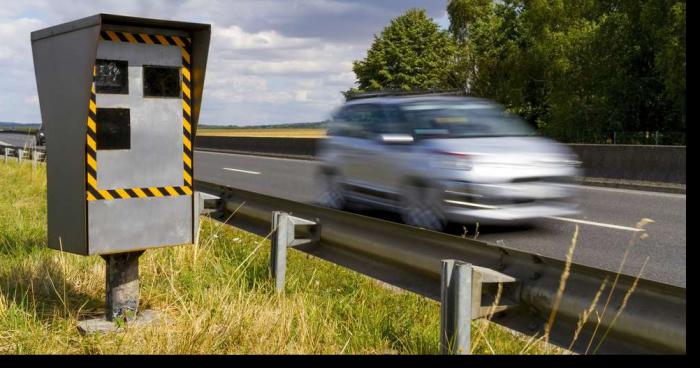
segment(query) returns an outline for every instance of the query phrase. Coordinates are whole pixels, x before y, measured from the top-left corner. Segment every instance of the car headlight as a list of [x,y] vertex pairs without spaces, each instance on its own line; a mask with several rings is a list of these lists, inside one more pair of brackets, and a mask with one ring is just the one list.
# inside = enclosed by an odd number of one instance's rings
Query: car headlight
[[440,169],[457,170],[468,171],[473,169],[474,163],[473,155],[464,153],[439,151],[436,150],[431,152],[437,155],[430,162],[431,167]]
[[468,171],[473,169],[473,161],[466,159],[440,158],[430,162],[434,168],[453,170],[461,170]]

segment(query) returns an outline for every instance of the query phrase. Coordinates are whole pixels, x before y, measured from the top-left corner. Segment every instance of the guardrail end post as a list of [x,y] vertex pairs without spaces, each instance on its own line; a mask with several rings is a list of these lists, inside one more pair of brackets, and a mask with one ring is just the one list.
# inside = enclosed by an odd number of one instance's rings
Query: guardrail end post
[[458,354],[463,355],[470,354],[472,309],[472,265],[467,263],[455,260],[442,260],[441,285],[440,345],[442,354]]

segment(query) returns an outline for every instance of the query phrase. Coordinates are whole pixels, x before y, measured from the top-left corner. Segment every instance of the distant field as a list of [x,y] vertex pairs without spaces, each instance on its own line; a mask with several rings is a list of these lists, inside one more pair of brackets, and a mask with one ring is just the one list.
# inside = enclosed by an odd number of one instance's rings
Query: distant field
[[197,135],[204,136],[217,136],[240,137],[277,137],[300,138],[317,138],[325,136],[325,129],[297,129],[293,128],[273,129],[231,129],[224,128],[220,129],[200,129],[197,131]]

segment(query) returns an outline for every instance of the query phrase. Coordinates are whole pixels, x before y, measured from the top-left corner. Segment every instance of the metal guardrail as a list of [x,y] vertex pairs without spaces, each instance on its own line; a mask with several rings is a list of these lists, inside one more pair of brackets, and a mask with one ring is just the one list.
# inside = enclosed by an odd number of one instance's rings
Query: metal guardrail
[[24,161],[30,161],[35,167],[38,162],[44,162],[46,159],[46,150],[42,147],[13,146],[0,145],[0,153],[3,157],[3,162],[6,163],[10,159],[16,158],[20,164]]
[[[195,190],[220,196],[222,209],[232,213],[229,224],[262,236],[270,235],[274,211],[283,211],[299,218],[310,220],[319,225],[317,240],[294,248],[396,286],[439,301],[444,259],[466,262],[483,271],[476,275],[484,279],[469,292],[479,296],[479,306],[472,305],[471,318],[483,317],[499,295],[497,281],[509,278],[516,282],[501,283],[502,291],[492,321],[528,335],[542,334],[557,303],[555,322],[550,327],[548,342],[581,353],[686,353],[686,289],[576,264],[571,264],[564,291],[558,304],[556,300],[565,263],[559,260],[508,248],[350,213],[329,209],[195,180]],[[589,309],[604,282],[606,287],[587,322],[573,340],[581,314]],[[614,288],[604,314],[603,306],[614,283]]]

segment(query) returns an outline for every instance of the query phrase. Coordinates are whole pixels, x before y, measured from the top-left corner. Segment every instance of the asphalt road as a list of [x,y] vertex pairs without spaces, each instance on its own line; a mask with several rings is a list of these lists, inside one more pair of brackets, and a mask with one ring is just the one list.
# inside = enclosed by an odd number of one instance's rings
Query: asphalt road
[[[647,259],[641,278],[686,287],[686,195],[583,186],[580,199],[582,213],[578,216],[556,219],[543,219],[528,227],[480,227],[477,239],[555,258],[564,259],[571,243],[575,225],[581,226],[573,258],[575,263],[616,271],[620,265],[626,248],[633,236],[637,237],[623,268],[623,273],[636,276]],[[307,203],[315,203],[318,192],[313,177],[317,164],[313,161],[197,151],[195,155],[195,178],[261,193]],[[18,134],[0,134],[0,144],[23,145],[28,139],[33,142],[34,137]],[[356,211],[362,214],[398,221],[398,215],[374,211]],[[646,225],[645,236],[633,229],[642,218],[649,218],[655,222]],[[461,236],[464,230],[461,226],[453,226],[447,231]],[[473,237],[476,229],[469,225],[467,236]]]
[[0,133],[0,146],[6,145],[13,146],[23,146],[26,144],[34,144],[35,140],[34,136],[28,134],[6,133]]
[[[498,244],[559,259],[565,259],[577,222],[580,228],[574,255],[575,263],[616,271],[620,265],[626,248],[635,234],[637,239],[630,251],[622,272],[636,277],[648,256],[642,278],[685,287],[686,283],[686,195],[583,186],[580,200],[582,211],[581,215],[564,218],[539,220],[530,227],[480,227],[477,239],[493,244]],[[318,192],[313,177],[317,164],[313,161],[197,151],[195,155],[195,175],[197,179],[303,202],[315,203]],[[634,227],[643,217],[655,221],[646,226],[646,233],[634,231]],[[398,216],[389,213],[357,211],[364,214],[398,221]],[[453,226],[449,231],[459,236],[463,231],[462,226]],[[467,228],[467,236],[473,236],[476,229],[472,226]]]

